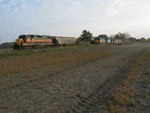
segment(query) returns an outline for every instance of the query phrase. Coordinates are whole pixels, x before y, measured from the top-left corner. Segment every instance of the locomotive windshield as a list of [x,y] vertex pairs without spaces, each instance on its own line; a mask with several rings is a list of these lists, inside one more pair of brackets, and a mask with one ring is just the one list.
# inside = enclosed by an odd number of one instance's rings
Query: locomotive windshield
[[24,39],[22,40],[26,39],[26,36],[25,35],[21,35],[20,34],[19,39]]

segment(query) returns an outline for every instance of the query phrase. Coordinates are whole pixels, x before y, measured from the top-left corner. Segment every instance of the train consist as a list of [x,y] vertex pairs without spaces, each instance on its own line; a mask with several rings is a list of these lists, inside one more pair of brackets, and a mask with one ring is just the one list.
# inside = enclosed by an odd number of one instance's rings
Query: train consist
[[62,46],[67,45],[74,44],[76,40],[76,38],[74,37],[64,37],[56,36],[40,35],[20,35],[16,41],[14,46],[13,49],[23,49],[29,47],[33,47],[31,48],[35,47],[42,46],[46,47],[49,46],[53,46],[64,45]]
[[[41,46],[42,47],[53,46],[57,46],[64,45],[62,46],[68,45],[75,44],[75,43],[77,39],[78,38],[72,37],[65,37],[57,36],[41,35],[20,35],[16,41],[14,46],[13,49],[22,49],[32,47],[32,48]],[[121,39],[109,38],[101,38],[93,37],[91,41],[87,41],[89,45],[90,44],[123,44],[125,43],[125,39]],[[83,41],[84,43],[85,45],[85,42],[84,41],[80,40],[81,44],[82,44]]]

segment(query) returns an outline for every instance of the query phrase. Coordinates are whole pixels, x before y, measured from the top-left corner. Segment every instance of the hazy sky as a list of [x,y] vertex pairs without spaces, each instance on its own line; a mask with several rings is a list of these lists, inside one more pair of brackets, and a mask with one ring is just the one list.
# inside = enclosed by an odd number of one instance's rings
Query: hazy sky
[[112,35],[121,32],[126,32],[130,33],[130,35],[134,37],[139,38],[143,37],[148,38],[150,37],[150,0],[0,0],[0,42],[13,41],[20,35],[23,34],[54,35],[59,36],[70,36],[79,37],[84,29],[88,30],[95,36],[102,34]]

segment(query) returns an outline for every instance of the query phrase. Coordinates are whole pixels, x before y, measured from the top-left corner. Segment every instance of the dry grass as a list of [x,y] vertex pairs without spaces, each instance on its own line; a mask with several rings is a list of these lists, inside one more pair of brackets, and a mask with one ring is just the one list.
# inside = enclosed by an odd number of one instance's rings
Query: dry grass
[[119,113],[127,111],[126,110],[124,107],[120,106],[113,105],[115,104],[110,101],[109,103],[108,101],[109,107],[109,111],[111,111],[113,113]]
[[[134,101],[133,96],[137,95],[136,94],[134,90],[131,85],[132,82],[138,79],[139,74],[140,70],[140,65],[142,65],[144,60],[148,60],[149,56],[150,58],[150,53],[148,51],[144,51],[143,53],[138,56],[135,60],[135,63],[133,63],[131,68],[128,74],[124,80],[121,87],[116,89],[115,93],[113,94],[112,94],[111,98],[112,100],[108,103],[109,109],[110,112],[115,113],[126,112],[127,109],[126,106],[133,106],[135,104]],[[148,79],[144,80],[144,81],[148,81],[146,80]]]
[[134,105],[134,99],[133,101],[132,96],[136,95],[135,94],[134,89],[133,91],[132,87],[128,86],[122,86],[124,87],[117,88],[116,92],[114,94],[113,93],[111,97],[112,99],[108,104],[109,110],[110,112],[115,113],[125,112],[126,111],[126,107],[124,106],[131,105],[131,106]]
[[133,90],[129,89],[126,88],[128,87],[122,87],[124,88],[119,88],[115,91],[117,92],[112,95],[113,101],[121,106],[130,105],[134,104],[134,102],[130,97],[135,95],[135,92]]

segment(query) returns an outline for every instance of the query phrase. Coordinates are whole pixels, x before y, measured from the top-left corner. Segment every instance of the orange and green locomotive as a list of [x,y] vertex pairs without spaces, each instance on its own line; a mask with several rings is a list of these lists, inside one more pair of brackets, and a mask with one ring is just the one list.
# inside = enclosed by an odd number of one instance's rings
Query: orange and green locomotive
[[17,38],[15,44],[13,48],[16,49],[23,49],[29,47],[35,47],[44,46],[42,47],[52,46],[63,45],[74,44],[76,40],[76,38],[74,37],[63,37],[57,36],[41,35],[20,35],[18,39]]

